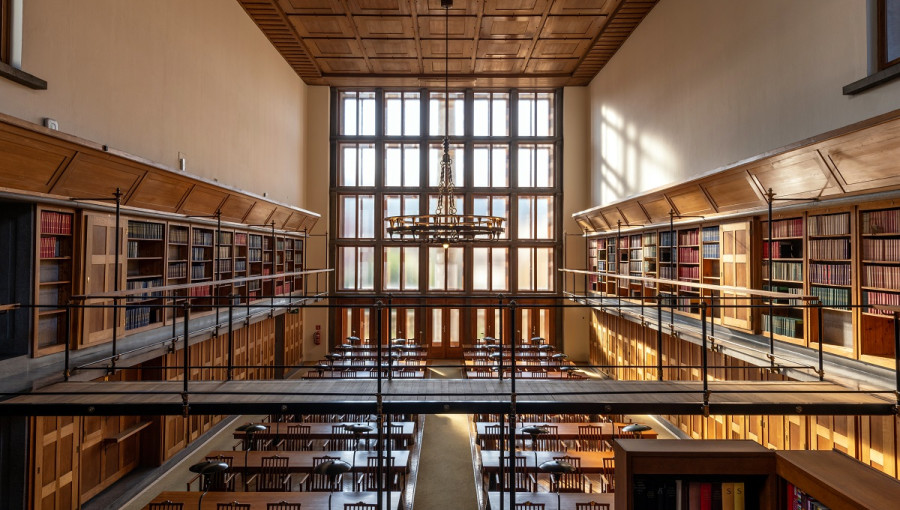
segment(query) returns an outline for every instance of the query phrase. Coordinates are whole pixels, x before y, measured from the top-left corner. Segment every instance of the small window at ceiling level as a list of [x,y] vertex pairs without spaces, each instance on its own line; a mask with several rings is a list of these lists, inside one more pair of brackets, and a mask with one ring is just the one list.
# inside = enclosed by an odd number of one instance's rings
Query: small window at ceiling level
[[341,123],[341,134],[355,136],[375,136],[375,91],[344,91],[340,93]]
[[474,124],[474,136],[508,136],[509,114],[509,94],[496,92],[475,92],[473,104]]
[[900,0],[878,0],[878,68],[881,70],[896,64],[900,64]]

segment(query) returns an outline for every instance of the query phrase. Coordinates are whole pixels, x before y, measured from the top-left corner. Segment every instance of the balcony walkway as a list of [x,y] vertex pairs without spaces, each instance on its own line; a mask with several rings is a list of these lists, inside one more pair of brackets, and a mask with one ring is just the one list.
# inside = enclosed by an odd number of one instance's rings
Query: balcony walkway
[[[0,402],[0,414],[9,415],[165,415],[312,413],[377,413],[377,380],[330,380],[229,381],[191,381],[188,394],[183,394],[183,382],[69,382],[59,383]],[[657,414],[698,415],[705,412],[702,382],[668,381],[516,380],[516,413]],[[893,392],[874,392],[851,390],[829,382],[730,381],[709,383],[708,414],[781,415],[887,415],[895,413],[896,401]],[[447,380],[428,379],[382,381],[383,409],[384,413],[510,413],[510,380],[464,379]]]

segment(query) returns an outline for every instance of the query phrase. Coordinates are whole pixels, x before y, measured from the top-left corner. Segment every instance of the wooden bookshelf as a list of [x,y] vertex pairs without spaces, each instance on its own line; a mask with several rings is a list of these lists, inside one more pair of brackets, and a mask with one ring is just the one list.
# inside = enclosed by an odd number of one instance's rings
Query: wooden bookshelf
[[[605,270],[606,274],[617,274],[617,240],[615,236],[606,238],[606,246],[607,246]],[[606,278],[604,282],[601,283],[602,291],[607,294],[616,295],[618,284],[615,278]]]
[[34,327],[35,335],[33,349],[34,355],[44,355],[64,349],[66,340],[65,315],[65,306],[71,297],[73,289],[74,222],[75,216],[73,210],[40,207],[37,212],[37,227],[36,246],[37,260],[35,302],[42,306],[34,311]]
[[[248,234],[248,276],[259,276],[263,274],[263,236],[259,234]],[[248,282],[247,291],[248,299],[253,299],[262,296],[262,284],[259,280]]]
[[860,240],[860,301],[861,305],[859,343],[860,355],[892,359],[894,355],[893,340],[893,315],[889,310],[881,309],[878,305],[900,306],[900,207],[879,209],[861,210],[859,216]]
[[[653,278],[658,277],[657,264],[657,256],[658,252],[657,241],[657,234],[654,230],[642,234],[641,268],[643,276]],[[658,285],[654,282],[648,282],[644,284],[644,296],[655,296]]]
[[[218,233],[218,242],[215,248],[216,254],[215,265],[216,281],[233,279],[235,272],[234,264],[235,266],[234,252],[235,254],[234,242],[235,232],[228,230],[220,230]],[[231,296],[233,289],[232,284],[226,284],[215,286],[215,295],[221,299],[222,304],[227,303],[227,297]]]
[[[189,244],[189,235],[190,229],[188,225],[174,224],[169,223],[168,227],[167,248],[167,285],[174,285],[185,284],[189,282],[190,253]],[[182,304],[186,298],[187,290],[176,290],[171,292],[177,298],[169,301],[170,304]],[[167,311],[167,318],[183,316],[183,312],[177,309]]]
[[714,508],[716,497],[720,503],[729,489],[736,506],[738,495],[745,509],[774,510],[776,488],[775,471],[776,453],[750,440],[668,440],[618,439],[613,441],[615,457],[615,508],[633,510],[664,508],[695,508],[693,502],[706,498],[712,502],[705,508]]
[[[628,235],[617,236],[617,269],[616,274],[623,276],[628,276],[630,272],[630,260],[629,239]],[[630,296],[630,281],[623,278],[615,279],[616,290],[616,294],[620,296]]]
[[[191,227],[191,245],[190,283],[212,282],[213,278],[214,238],[215,230],[211,228]],[[211,286],[203,286],[190,289],[189,294],[192,298],[192,311],[196,312],[209,311],[211,303]]]
[[900,481],[837,451],[831,450],[810,451],[798,450],[776,451],[776,472],[778,476],[778,498],[785,509],[802,508],[827,508],[832,510],[847,509],[879,509],[896,508],[900,492]]
[[[659,278],[673,280],[677,279],[677,250],[676,241],[677,237],[674,231],[666,230],[658,230],[658,250],[657,269]],[[659,284],[657,293],[661,296],[674,297],[677,291],[677,286],[670,284]],[[663,304],[669,307],[670,302],[664,301]]]
[[810,214],[807,219],[807,249],[809,294],[818,296],[823,305],[822,317],[823,321],[823,342],[825,346],[841,350],[841,354],[851,354],[853,347],[853,312],[849,307],[852,303],[853,286],[852,211],[837,212],[825,211],[820,214]]
[[[791,294],[802,294],[804,289],[804,219],[801,215],[792,217],[773,219],[772,225],[773,235],[771,240],[768,236],[769,229],[768,221],[762,221],[762,256],[761,273],[762,289]],[[769,321],[768,310],[762,313],[762,332],[768,334],[771,321],[775,338],[798,343],[805,343],[805,311],[801,308],[778,307],[774,310],[773,319]],[[768,266],[770,249],[772,253],[773,276],[770,282]],[[796,300],[777,300],[775,304],[797,304]]]
[[[642,234],[633,234],[628,236],[628,276],[642,277],[643,263]],[[639,280],[628,280],[628,295],[632,297],[639,297],[643,292],[643,283]]]
[[[295,238],[294,241],[293,251],[294,262],[293,271],[297,272],[305,270],[305,263],[304,254],[306,239],[304,238]],[[303,292],[305,283],[303,276],[298,276],[294,278],[294,282],[292,288],[292,292]]]
[[126,285],[126,290],[147,289],[146,293],[129,297],[125,300],[125,331],[138,330],[163,322],[164,318],[163,310],[157,305],[165,304],[161,295],[149,289],[165,286],[167,274],[165,259],[167,248],[165,240],[166,223],[132,220],[127,220]]
[[[677,230],[677,280],[695,283],[700,283],[701,252],[700,247],[700,228],[690,228]],[[677,310],[684,313],[695,314],[699,313],[700,292],[694,287],[680,286],[678,290],[679,300]]]
[[[245,232],[234,232],[234,278],[242,278],[248,276],[248,234]],[[237,303],[245,303],[247,295],[247,282],[236,283],[233,288],[233,293],[237,298]]]
[[[700,251],[701,261],[700,269],[701,283],[713,285],[722,285],[721,276],[720,259],[721,249],[720,245],[721,233],[718,224],[713,226],[705,226],[700,229]],[[704,289],[700,292],[702,298],[709,306],[715,303],[720,296],[718,292]],[[721,317],[722,312],[721,308],[710,308],[710,314],[717,318]]]

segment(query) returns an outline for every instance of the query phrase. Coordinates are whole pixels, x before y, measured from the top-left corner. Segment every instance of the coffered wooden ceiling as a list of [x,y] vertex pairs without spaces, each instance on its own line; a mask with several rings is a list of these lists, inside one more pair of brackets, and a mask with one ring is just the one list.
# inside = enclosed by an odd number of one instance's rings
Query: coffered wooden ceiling
[[[452,86],[505,87],[552,87],[586,85],[604,66],[658,0],[454,0],[449,22],[449,73]],[[302,79],[308,84],[338,86],[434,86],[443,83],[445,43],[445,22],[440,0],[237,0]]]

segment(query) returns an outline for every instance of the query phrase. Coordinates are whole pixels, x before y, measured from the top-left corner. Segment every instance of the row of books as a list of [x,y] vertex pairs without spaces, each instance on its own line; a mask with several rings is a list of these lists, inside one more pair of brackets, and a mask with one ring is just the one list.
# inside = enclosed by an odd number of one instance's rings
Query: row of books
[[128,237],[132,239],[159,240],[163,240],[164,236],[164,229],[165,225],[161,223],[150,223],[146,222],[128,221]]
[[682,246],[689,245],[687,246],[699,245],[699,229],[691,229],[689,230],[683,230],[678,232],[678,244]]
[[704,227],[702,230],[702,241],[705,243],[715,243],[719,242],[720,238],[719,228],[717,227]]
[[786,490],[787,498],[787,504],[786,508],[789,510],[829,510],[829,507],[822,504],[789,482],[787,482]]
[[657,250],[656,246],[645,246],[643,249],[643,257],[646,258],[655,258],[657,255]]
[[234,242],[235,245],[240,246],[246,246],[247,244],[247,234],[245,233],[235,233]]
[[645,232],[642,239],[644,245],[655,245],[656,243],[656,233],[654,232]]
[[188,240],[188,231],[187,227],[171,226],[169,230],[169,244],[187,244]]
[[[152,278],[154,279],[142,280],[128,280],[126,283],[126,290],[145,289],[149,289],[155,287],[160,287],[165,285],[163,278]],[[157,297],[161,296],[161,292],[150,292],[131,296],[129,298],[140,298]]]
[[878,308],[878,305],[896,306],[900,306],[900,294],[885,292],[864,290],[862,293],[862,304],[870,308],[864,308],[864,312],[875,314],[887,315],[891,316],[895,313],[892,311]]
[[868,211],[862,212],[861,216],[862,224],[862,234],[873,234],[900,233],[900,209],[887,209],[889,210]]
[[[777,220],[772,222],[772,238],[797,237],[803,237],[803,218],[793,218],[791,219]],[[764,236],[768,237],[768,225],[764,221],[763,230]]]
[[771,249],[772,258],[801,258],[803,254],[802,249],[802,240],[790,240],[788,241],[768,241],[763,243],[763,258],[769,258]]
[[803,320],[800,318],[781,316],[774,316],[771,321],[769,314],[762,314],[762,321],[763,331],[767,333],[770,331],[770,325],[773,329],[772,332],[779,335],[797,338],[803,338]]
[[682,263],[699,263],[700,257],[699,259],[700,253],[699,249],[691,247],[680,247],[677,251],[678,260]]
[[809,274],[810,282],[829,285],[845,285],[849,286],[851,283],[851,266],[848,264],[831,264],[811,263],[809,266]]
[[659,261],[661,263],[673,263],[677,262],[677,257],[673,249],[667,248],[663,250],[660,250]]
[[231,246],[219,246],[218,249],[218,258],[222,259],[226,259],[231,257]]
[[202,247],[192,247],[192,260],[197,261],[201,261],[208,260],[209,256],[207,255],[206,248]]
[[72,214],[62,213],[51,211],[41,211],[40,230],[42,234],[55,234],[70,235],[72,231]]
[[213,246],[213,232],[209,231],[195,229],[192,232],[192,244],[196,246]]
[[260,235],[250,235],[249,238],[249,242],[248,246],[251,248],[262,248],[262,236]]
[[850,303],[850,289],[843,288],[810,286],[810,294],[819,298],[823,306],[831,308],[844,309],[848,309],[847,307]]
[[206,277],[206,266],[203,264],[193,264],[191,268],[191,278],[195,280],[202,279]]
[[238,272],[247,270],[246,269],[246,261],[244,260],[236,260],[235,263],[235,271],[239,271]]
[[886,261],[900,261],[900,239],[877,239],[865,238],[862,240],[863,256],[863,260]]
[[59,238],[53,237],[40,237],[40,258],[53,258],[66,256],[70,255],[67,253],[63,253],[63,243]]
[[248,257],[250,262],[262,262],[262,250],[255,248],[250,248],[248,252]]
[[232,245],[232,232],[224,232],[220,231],[219,236],[218,245]]
[[644,261],[643,264],[643,272],[646,273],[655,273],[656,271],[656,263],[653,261]]
[[843,260],[850,259],[850,243],[849,239],[826,239],[822,240],[809,240],[809,257],[813,259],[838,259]]
[[[794,287],[776,284],[774,285],[763,284],[762,290],[781,293],[800,295],[802,290],[800,287]],[[801,300],[787,299],[775,299],[772,303],[779,304],[798,305],[802,304]]]
[[631,261],[629,264],[629,268],[630,272],[635,272],[640,273],[642,270],[642,262],[640,261]]
[[662,246],[668,246],[666,247],[672,246],[672,232],[669,231],[659,232],[659,245]]
[[628,248],[628,236],[618,237],[618,249],[620,250],[624,250]]
[[176,262],[174,263],[170,263],[168,268],[167,275],[168,279],[177,279],[186,278],[187,274],[187,262]]
[[232,259],[219,259],[217,268],[220,273],[228,273],[232,272]]
[[900,290],[900,267],[896,266],[872,265],[863,265],[863,286],[891,289],[896,289]]
[[850,232],[850,218],[849,213],[839,213],[841,214],[826,215],[810,216],[808,220],[808,235],[813,236],[848,235]]
[[125,318],[126,322],[125,326],[126,330],[136,329],[151,324],[151,315],[156,323],[160,319],[158,318],[159,310],[151,310],[151,307],[144,306],[134,307],[128,306],[125,311]]
[[673,266],[660,266],[659,276],[663,279],[676,279],[676,268]]
[[642,244],[641,243],[642,239],[642,235],[633,235],[629,237],[630,245],[631,248],[641,248]]
[[[772,278],[776,280],[792,281],[803,282],[803,270],[801,262],[772,261]],[[764,261],[762,267],[762,274],[764,279],[768,279],[769,277],[768,261]]]
[[192,297],[206,297],[211,295],[211,291],[210,286],[201,286],[199,287],[193,287],[189,289],[189,295]]
[[642,258],[642,255],[643,251],[639,246],[638,248],[634,248],[630,249],[630,258],[633,259],[638,259]]
[[678,269],[678,273],[679,279],[699,279],[699,266],[680,266]]
[[705,259],[719,259],[719,244],[704,244],[702,247],[702,257]]

